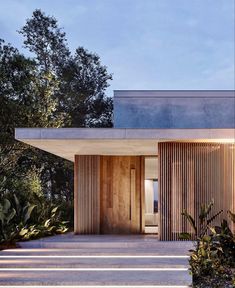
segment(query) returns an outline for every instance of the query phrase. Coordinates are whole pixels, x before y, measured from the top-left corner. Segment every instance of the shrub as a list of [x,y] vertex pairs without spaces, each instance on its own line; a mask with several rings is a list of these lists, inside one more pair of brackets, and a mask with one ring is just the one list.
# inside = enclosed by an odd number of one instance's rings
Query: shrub
[[[202,205],[199,217],[199,228],[196,227],[195,220],[187,211],[183,211],[182,215],[187,219],[193,228],[195,234],[193,235],[186,233],[181,233],[180,238],[183,239],[187,239],[196,240],[194,250],[190,250],[191,254],[189,260],[190,268],[193,278],[193,287],[202,288],[217,288],[234,287],[235,281],[235,236],[230,229],[227,221],[223,220],[220,226],[211,226],[212,221],[223,211],[220,211],[209,218],[209,214],[214,203],[212,200],[208,205]],[[230,218],[234,221],[235,216],[230,210],[229,212]]]
[[35,239],[40,237],[47,236],[64,233],[68,230],[67,225],[68,221],[62,221],[59,206],[47,205],[48,207],[45,208],[45,201],[41,203],[42,208],[46,209],[37,209],[37,205],[28,203],[30,202],[22,204],[14,193],[11,201],[6,198],[1,200],[0,207],[0,244],[7,246],[21,240],[26,240]]
[[16,232],[14,230],[14,226],[12,222],[12,219],[15,217],[16,213],[15,209],[12,206],[9,200],[8,199],[4,199],[0,205],[0,223],[1,221],[0,230],[0,243],[8,242],[11,243],[15,237],[16,236]]

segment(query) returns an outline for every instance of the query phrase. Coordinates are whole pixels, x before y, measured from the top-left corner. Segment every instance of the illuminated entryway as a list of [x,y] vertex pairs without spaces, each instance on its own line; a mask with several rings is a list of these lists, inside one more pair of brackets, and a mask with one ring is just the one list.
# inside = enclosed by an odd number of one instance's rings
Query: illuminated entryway
[[158,193],[158,158],[156,157],[145,157],[145,183],[144,187],[145,191],[145,233],[158,233],[159,218],[158,211],[158,198],[159,200]]

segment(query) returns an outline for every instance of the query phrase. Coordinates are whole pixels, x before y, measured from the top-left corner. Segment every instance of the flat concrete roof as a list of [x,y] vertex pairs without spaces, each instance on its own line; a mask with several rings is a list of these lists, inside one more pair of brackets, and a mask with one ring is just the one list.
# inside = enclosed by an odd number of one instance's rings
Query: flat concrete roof
[[20,141],[71,161],[74,161],[74,155],[157,155],[157,143],[167,141],[201,142],[235,143],[235,129],[135,129],[101,128],[15,128],[15,138]]

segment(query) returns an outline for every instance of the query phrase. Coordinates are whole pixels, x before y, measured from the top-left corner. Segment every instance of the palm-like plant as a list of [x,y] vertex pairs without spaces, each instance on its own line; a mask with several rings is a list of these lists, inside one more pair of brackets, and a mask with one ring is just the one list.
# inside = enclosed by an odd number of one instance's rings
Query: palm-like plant
[[180,214],[185,217],[190,224],[193,230],[193,235],[189,233],[185,232],[181,233],[179,237],[183,240],[187,240],[200,239],[204,237],[206,235],[210,228],[210,224],[224,211],[222,210],[211,216],[210,213],[214,204],[214,200],[212,198],[212,201],[208,204],[202,204],[200,208],[199,219],[199,224],[197,227],[196,221],[193,217],[192,215],[191,215],[185,210]]

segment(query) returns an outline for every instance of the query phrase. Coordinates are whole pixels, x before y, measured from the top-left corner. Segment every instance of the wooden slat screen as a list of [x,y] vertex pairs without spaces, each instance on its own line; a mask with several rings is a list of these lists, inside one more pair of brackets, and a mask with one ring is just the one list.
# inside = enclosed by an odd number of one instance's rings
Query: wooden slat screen
[[78,234],[99,234],[100,230],[100,156],[75,155],[74,180],[74,220],[74,232]]
[[[219,224],[222,219],[228,219],[227,210],[235,211],[235,144],[205,143],[190,143],[168,142],[158,143],[159,159],[159,214],[160,218],[159,231],[160,240],[178,240],[179,232],[192,232],[191,227],[181,215],[182,210],[185,209],[194,216],[198,224],[198,217],[201,203],[208,203],[214,198],[215,204],[211,213],[215,213],[222,209],[224,212],[217,219],[214,223]],[[234,229],[234,225],[230,222],[232,229]]]

